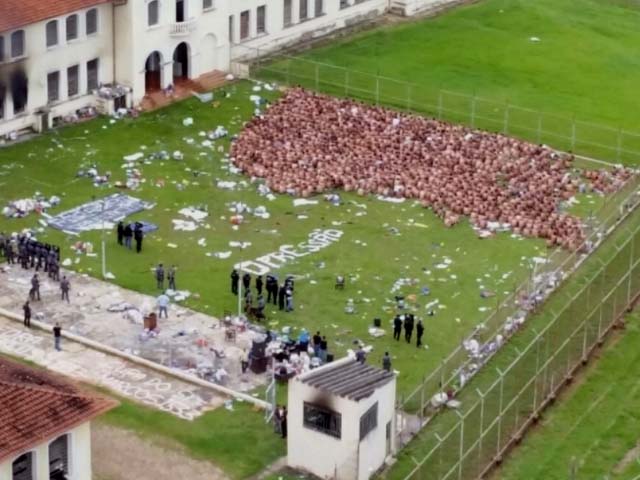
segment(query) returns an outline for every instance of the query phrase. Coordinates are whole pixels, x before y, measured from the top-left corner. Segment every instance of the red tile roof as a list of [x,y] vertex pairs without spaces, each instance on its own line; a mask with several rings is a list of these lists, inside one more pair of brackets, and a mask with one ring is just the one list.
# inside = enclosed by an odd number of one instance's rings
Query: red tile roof
[[60,379],[48,373],[29,368],[0,357],[0,462],[15,456],[76,427],[115,407],[118,402],[86,393],[72,383]]
[[0,32],[16,29],[27,25],[55,17],[100,4],[108,2],[112,0],[0,0]]

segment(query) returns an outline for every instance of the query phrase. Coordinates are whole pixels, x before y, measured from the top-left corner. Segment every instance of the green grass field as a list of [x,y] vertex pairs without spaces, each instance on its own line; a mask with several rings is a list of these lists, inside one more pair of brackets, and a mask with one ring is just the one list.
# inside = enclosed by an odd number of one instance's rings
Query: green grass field
[[627,328],[619,335],[601,352],[599,361],[591,365],[581,380],[559,399],[558,405],[551,410],[525,440],[514,456],[508,457],[504,465],[495,475],[495,479],[512,480],[526,478],[531,480],[574,479],[636,479],[640,477],[640,452],[638,440],[640,396],[640,384],[638,378],[640,371],[639,353],[637,346],[640,339],[639,317],[635,314],[627,318]]
[[[214,142],[214,148],[202,147],[199,133],[223,125],[235,135],[253,111],[251,84],[240,82],[227,89],[231,94],[217,109],[192,99],[154,113],[112,123],[106,118],[67,128],[0,151],[0,204],[36,193],[62,196],[62,204],[48,213],[54,214],[116,191],[112,188],[95,188],[88,179],[75,179],[77,170],[95,163],[101,174],[110,169],[114,180],[124,180],[123,156],[138,152],[183,151],[185,161],[154,161],[140,166],[146,181],[134,196],[158,203],[154,209],[131,218],[158,223],[160,231],[148,236],[141,256],[118,247],[112,233],[107,242],[108,267],[119,285],[156,295],[151,268],[159,262],[178,265],[178,287],[199,294],[185,304],[216,316],[235,308],[235,298],[229,293],[229,273],[234,263],[255,258],[276,250],[280,245],[304,242],[314,228],[335,228],[345,232],[339,242],[280,271],[298,275],[295,313],[268,312],[271,329],[288,325],[322,331],[329,339],[331,349],[341,357],[357,338],[375,347],[369,361],[377,365],[385,349],[390,349],[399,374],[399,395],[406,394],[448,354],[530,271],[530,257],[546,254],[541,241],[512,239],[508,234],[480,242],[466,222],[447,230],[432,213],[409,202],[396,205],[342,193],[344,204],[337,208],[321,199],[315,206],[293,207],[292,197],[280,196],[272,203],[257,194],[255,184],[233,191],[216,188],[217,179],[239,181],[244,178],[229,173],[217,147],[228,148],[228,139]],[[537,115],[512,110],[510,133],[566,149],[572,118],[606,124],[612,131],[582,127],[576,138],[616,146],[618,128],[640,130],[637,114],[640,99],[634,92],[640,75],[640,64],[635,53],[640,37],[637,27],[640,11],[634,2],[583,0],[486,0],[433,19],[382,28],[305,53],[306,58],[424,85],[413,89],[409,106],[404,88],[388,81],[379,102],[432,115],[441,88],[552,113],[544,118],[544,137],[536,138]],[[132,404],[125,404],[107,418],[120,425],[177,440],[196,456],[214,461],[237,479],[256,471],[282,453],[259,414],[221,418],[227,411],[214,412],[191,424]],[[424,313],[425,305],[437,299],[441,306],[426,322],[426,350],[392,342],[389,331],[394,283],[401,278],[417,278],[416,284],[400,289],[405,295],[416,294],[415,309]],[[210,216],[196,232],[174,232],[171,221],[181,207],[207,205]],[[241,201],[253,207],[265,204],[272,216],[267,220],[252,217],[236,231],[230,227],[228,202]],[[211,429],[256,430],[255,439],[266,447],[254,449],[246,466],[233,453],[246,448],[241,436],[212,438]],[[94,232],[75,238],[46,228],[38,237],[63,246],[63,257],[75,257],[69,248],[78,239],[92,242],[99,251],[100,233]],[[505,107],[478,101],[476,125],[501,131]],[[444,118],[469,122],[469,102],[452,95],[446,96]],[[633,163],[639,156],[578,143],[579,150],[594,156]],[[392,475],[397,479],[426,449],[418,440],[402,456]],[[344,95],[338,69],[323,67],[321,90]],[[38,226],[36,215],[20,220],[0,218],[0,232]],[[369,101],[376,100],[359,90],[373,88],[369,77],[350,78],[351,94]],[[312,87],[313,69],[294,62],[291,79]],[[75,269],[99,277],[100,259],[81,256]],[[376,316],[382,317],[387,336],[371,339],[367,330]],[[584,198],[579,213],[586,214],[602,203],[599,198]],[[625,135],[623,149],[640,152],[640,139]],[[349,275],[344,292],[332,289],[337,274]],[[356,300],[356,315],[343,313],[348,298]],[[494,290],[498,296],[488,300],[480,299],[480,288]],[[205,253],[232,251],[230,259],[220,260]],[[229,246],[229,241],[252,242],[244,251]],[[443,431],[452,419],[444,416],[432,431]],[[193,116],[194,126],[184,127],[181,120]],[[432,289],[428,297],[418,295],[424,285]],[[501,357],[505,363],[514,355],[511,349]],[[437,269],[447,259],[452,260],[448,269]],[[274,100],[277,94],[263,92],[259,93]],[[538,325],[549,319],[541,315]],[[207,247],[197,244],[204,237]],[[154,186],[161,179],[165,187]]]
[[246,403],[234,402],[232,412],[223,407],[207,413],[191,422],[180,419],[172,415],[139,405],[124,399],[119,399],[122,405],[102,416],[100,421],[105,423],[132,430],[151,441],[169,438],[182,446],[195,458],[212,461],[232,478],[240,479],[249,477],[259,472],[272,462],[286,454],[286,443],[282,438],[274,433],[270,425],[265,425],[262,412],[256,412],[252,406]]
[[[388,348],[394,357],[394,366],[399,372],[400,393],[409,391],[480,322],[530,273],[530,258],[547,254],[541,240],[514,240],[507,233],[488,240],[480,240],[466,222],[447,230],[433,213],[411,202],[392,204],[371,198],[343,195],[344,204],[337,207],[319,197],[317,206],[293,207],[293,197],[281,196],[271,202],[257,194],[257,184],[231,192],[216,187],[217,179],[241,181],[245,178],[225,172],[217,146],[228,147],[228,138],[207,149],[200,145],[199,131],[225,125],[235,134],[254,109],[248,98],[252,85],[243,82],[233,87],[234,93],[216,109],[192,99],[134,120],[117,121],[98,120],[52,133],[0,151],[2,202],[35,194],[62,196],[62,204],[48,213],[54,214],[118,190],[110,187],[95,188],[89,179],[75,179],[76,170],[95,162],[100,172],[112,171],[112,181],[123,180],[122,157],[139,151],[180,150],[185,153],[185,161],[156,161],[140,167],[147,182],[131,195],[157,203],[153,209],[130,218],[155,222],[160,230],[147,236],[140,256],[117,245],[114,231],[107,234],[107,264],[119,285],[157,296],[152,268],[159,263],[178,265],[177,286],[195,293],[185,304],[216,316],[237,308],[237,300],[230,292],[230,273],[235,263],[260,257],[286,244],[295,245],[306,240],[313,229],[339,229],[344,232],[339,241],[319,252],[282,267],[278,274],[297,274],[295,312],[287,314],[268,307],[269,327],[276,330],[288,325],[324,333],[332,351],[341,357],[357,338],[375,347],[370,360],[376,364]],[[413,308],[424,315],[428,303],[440,300],[434,317],[425,317],[427,350],[393,342],[388,328],[395,312],[391,287],[399,278],[415,278],[415,284],[400,288],[400,293],[417,295]],[[209,212],[206,225],[193,232],[174,231],[172,223],[181,207],[206,205]],[[265,204],[272,216],[267,220],[250,216],[237,231],[232,229],[228,202],[241,201],[253,207]],[[78,240],[91,241],[99,252],[100,232],[92,232],[75,237],[47,228],[38,237],[63,246],[62,258],[75,256],[69,247]],[[39,226],[35,214],[19,220],[0,218],[0,232]],[[82,256],[73,269],[100,277],[100,257]],[[367,333],[374,317],[381,317],[388,334],[376,340]],[[347,286],[342,292],[333,289],[337,274],[347,275]],[[343,310],[349,298],[354,299],[357,312],[349,316]],[[251,246],[242,250],[228,246],[230,241],[251,242]],[[223,260],[205,254],[231,250],[231,257]],[[497,292],[493,299],[480,298],[481,287]],[[194,117],[194,127],[182,126],[183,118]],[[432,289],[429,296],[419,295],[423,285]],[[185,137],[197,139],[194,145],[186,144]],[[154,185],[161,178],[166,184],[161,188]],[[172,181],[186,186],[179,191]],[[205,173],[194,179],[194,170]],[[207,247],[197,244],[204,237]]]
[[[584,340],[590,346],[598,337],[598,332],[614,318],[613,312],[622,312],[628,295],[627,282],[614,289],[615,293],[602,303],[602,293],[611,290],[628,270],[630,256],[632,252],[636,261],[640,258],[640,234],[636,233],[634,242],[626,242],[640,222],[640,210],[636,210],[607,240],[594,255],[587,259],[576,273],[548,299],[543,308],[528,320],[526,328],[522,330],[492,358],[491,362],[475,376],[456,398],[461,402],[460,412],[467,417],[464,426],[465,437],[464,449],[473,452],[466,456],[463,471],[468,475],[461,478],[474,478],[496,453],[498,445],[502,448],[515,429],[531,411],[536,390],[538,401],[549,393],[551,386],[563,383],[568,365],[580,362]],[[436,436],[443,438],[453,429],[453,434],[421,470],[423,476],[430,475],[434,478],[443,478],[459,458],[460,425],[458,416],[453,410],[444,410],[429,423],[398,456],[398,461],[388,474],[388,478],[402,479],[439,443]],[[500,411],[500,387],[498,371],[505,371],[513,362],[514,366],[504,380],[503,424],[501,438],[497,432],[497,425],[489,426]],[[539,381],[524,388],[528,381],[535,373],[542,360],[555,351],[559,352],[539,376]],[[560,318],[544,336],[539,348],[527,349],[537,335],[549,325],[557,314]],[[632,292],[637,292],[640,286],[640,265],[635,266],[632,277]],[[477,445],[471,446],[479,436],[481,421],[485,431],[484,449],[480,451]],[[486,396],[484,410],[480,411],[478,390]],[[572,334],[584,320],[588,326],[586,336],[581,328],[574,336]],[[525,393],[512,405],[511,400],[521,390]],[[574,300],[566,310],[567,303],[575,296]],[[572,341],[563,346],[565,340],[571,337]],[[602,313],[597,307],[602,304]]]
[[[267,66],[260,74],[267,77],[318,88],[329,93],[354,96],[368,101],[375,101],[377,88],[380,102],[434,116],[440,113],[443,119],[477,125],[486,129],[503,131],[507,104],[547,113],[541,117],[532,111],[510,108],[507,131],[511,134],[595,157],[634,163],[640,162],[640,136],[624,135],[618,145],[618,129],[640,133],[640,119],[635,113],[640,106],[640,98],[635,92],[640,70],[640,61],[635,53],[640,37],[637,25],[640,20],[640,9],[637,1],[611,0],[484,0],[472,5],[458,8],[436,18],[379,28],[305,52],[298,57],[303,60],[283,61]],[[572,131],[572,119],[603,125],[604,129],[581,123]],[[324,66],[305,63],[305,59],[321,62]],[[410,90],[406,85],[388,79],[415,84]],[[347,79],[344,70],[330,65],[351,69]],[[385,77],[376,85],[375,74]],[[465,95],[446,93],[440,98],[441,90]]]

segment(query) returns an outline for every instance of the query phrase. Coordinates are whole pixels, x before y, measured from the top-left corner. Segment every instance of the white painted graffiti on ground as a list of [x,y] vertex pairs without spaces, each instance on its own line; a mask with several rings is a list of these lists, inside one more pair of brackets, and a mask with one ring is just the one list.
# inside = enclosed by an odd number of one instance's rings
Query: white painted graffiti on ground
[[101,352],[74,348],[70,351],[56,352],[51,356],[48,352],[53,346],[49,339],[31,332],[8,326],[0,326],[0,352],[8,353],[42,365],[56,372],[84,381],[108,388],[116,393],[186,420],[193,420],[210,408],[211,404],[196,387],[180,382],[171,382],[159,375],[148,373],[138,368],[133,368],[121,359],[111,357]]
[[319,229],[315,229],[309,235],[309,240],[306,242],[302,242],[297,245],[284,245],[280,247],[278,251],[259,257],[251,261],[245,261],[235,265],[236,269],[256,275],[265,275],[274,269],[280,268],[289,262],[319,251],[338,241],[344,233],[340,230],[330,229],[325,230]]

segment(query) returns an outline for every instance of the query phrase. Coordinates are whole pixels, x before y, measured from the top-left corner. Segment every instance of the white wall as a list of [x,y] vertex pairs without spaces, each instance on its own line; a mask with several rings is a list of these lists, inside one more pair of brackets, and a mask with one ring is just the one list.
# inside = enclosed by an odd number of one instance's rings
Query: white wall
[[[300,0],[292,0],[292,25],[284,27],[284,0],[271,1],[267,0],[236,0],[231,2],[230,14],[234,15],[236,33],[234,40],[235,45],[232,50],[232,59],[240,59],[249,55],[249,50],[258,49],[265,52],[277,49],[292,44],[323,36],[334,31],[362,21],[370,20],[384,13],[388,6],[388,0],[365,0],[357,5],[354,0],[349,0],[350,6],[340,9],[340,0],[324,0],[324,15],[315,16],[315,0],[307,0],[307,19],[300,21]],[[267,25],[267,35],[256,35],[257,6],[267,5],[266,21]],[[240,29],[240,13],[246,10],[250,10],[250,18],[251,34],[249,39],[241,40],[239,35]]]
[[[70,458],[70,464],[69,480],[89,480],[92,478],[91,461],[91,444],[90,423],[87,422],[66,433],[70,434],[70,442],[68,446],[68,450]],[[48,449],[49,445],[56,437],[47,440],[36,447],[30,450],[35,455],[34,462],[35,462],[34,469],[35,475],[33,480],[48,480],[49,476],[49,462]],[[0,479],[5,480],[11,479],[12,469],[12,462],[25,452],[23,452],[5,461],[0,464]]]
[[227,27],[226,1],[214,0],[215,8],[204,11],[201,0],[186,0],[187,25],[183,34],[173,34],[175,21],[175,0],[160,0],[159,23],[153,26],[148,25],[148,0],[136,0],[115,8],[116,14],[116,52],[123,57],[118,58],[116,64],[117,70],[116,75],[117,81],[133,88],[134,103],[139,101],[145,96],[145,66],[147,58],[155,51],[161,54],[163,69],[161,84],[163,88],[173,83],[173,55],[176,48],[182,41],[189,45],[189,78],[195,78],[212,70],[220,70],[224,71],[229,69],[229,53]]
[[460,0],[392,0],[391,6],[404,12],[404,15],[409,16],[416,15],[431,9],[444,6],[449,4],[460,3]]
[[366,436],[360,444],[359,457],[359,480],[368,479],[375,471],[381,467],[387,455],[386,446],[386,426],[388,422],[392,422],[390,453],[395,452],[395,417],[396,383],[395,379],[388,383],[380,389],[374,395],[360,402],[361,415],[365,413],[377,400],[378,404],[378,418],[377,427]]
[[[34,111],[44,107],[51,107],[52,117],[73,113],[79,108],[93,104],[93,97],[87,94],[87,81],[86,62],[99,57],[99,83],[113,82],[112,15],[111,4],[103,4],[96,7],[98,11],[98,33],[87,36],[85,14],[88,9],[80,10],[72,13],[78,14],[78,38],[67,42],[65,21],[68,15],[58,17],[58,45],[50,47],[46,46],[46,25],[51,19],[24,27],[25,35],[25,57],[18,61],[6,61],[0,65],[0,70],[5,72],[19,68],[24,70],[28,79],[28,101],[26,110],[16,116],[13,112],[13,102],[9,92],[5,101],[5,116],[0,122],[0,136],[17,129],[32,125],[35,120]],[[60,71],[60,100],[48,105],[47,86],[47,74],[56,71]],[[79,64],[79,94],[70,100],[67,94],[67,68]],[[12,31],[0,33],[5,37],[5,50],[9,49],[10,43],[9,39]]]
[[[386,441],[386,423],[394,420],[396,379],[379,389],[371,396],[358,402],[335,396],[327,396],[296,378],[289,384],[288,397],[288,421],[287,462],[290,467],[307,471],[322,478],[334,478],[346,480],[366,480],[381,466],[385,459]],[[341,439],[304,427],[303,422],[303,405],[305,401],[328,408],[342,415],[342,434]],[[378,403],[378,425],[361,443],[359,437],[360,417],[377,401]],[[395,428],[392,428],[392,440],[395,435]],[[350,361],[346,359],[338,362]]]

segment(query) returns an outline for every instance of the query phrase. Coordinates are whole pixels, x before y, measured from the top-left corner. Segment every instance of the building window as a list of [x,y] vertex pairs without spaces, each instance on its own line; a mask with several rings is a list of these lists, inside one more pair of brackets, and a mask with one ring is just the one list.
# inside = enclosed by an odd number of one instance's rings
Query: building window
[[322,16],[324,13],[324,4],[323,0],[315,0],[315,12],[314,12],[316,17]]
[[3,62],[5,57],[4,56],[5,49],[4,44],[4,37],[2,36],[0,36],[0,62]]
[[306,20],[308,17],[308,1],[306,0],[300,0],[299,3],[299,20],[302,21]]
[[96,34],[98,31],[98,10],[94,8],[86,12],[86,34],[89,35]]
[[284,27],[288,27],[292,25],[292,0],[284,0],[284,6],[283,21]]
[[153,0],[148,3],[147,7],[148,13],[148,26],[153,26],[159,24],[159,4],[158,0]]
[[59,437],[49,444],[49,475],[51,479],[64,478],[68,478],[69,470],[69,463],[68,446],[69,435],[64,434]]
[[0,119],[3,119],[5,115],[4,113],[5,109],[6,87],[0,85]]
[[262,5],[257,8],[257,19],[256,30],[257,34],[262,34],[266,33],[266,5]]
[[59,93],[59,87],[60,75],[59,71],[55,71],[57,72],[52,72],[47,75],[47,91],[48,103],[52,103],[58,101],[60,97]]
[[212,9],[214,6],[214,0],[203,0],[203,10],[205,10]]
[[234,36],[235,38],[234,29],[234,15],[230,15],[228,20],[229,34],[229,42],[232,43],[234,42]]
[[70,98],[74,96],[79,94],[79,66],[75,65],[67,69],[67,75],[68,97]]
[[12,466],[12,480],[34,480],[33,461],[34,456],[32,452],[29,452],[22,455],[13,461]]
[[241,12],[240,19],[240,39],[243,40],[249,38],[250,34],[250,10],[246,10]]
[[377,427],[378,407],[377,401],[366,413],[361,416],[360,421],[360,439],[361,441],[373,430]]
[[13,110],[14,114],[19,114],[25,111],[28,103],[28,80],[23,70],[19,69],[13,72],[10,77],[10,82],[9,82],[11,94],[13,101]]
[[11,33],[11,54],[12,58],[22,57],[25,53],[25,34],[24,30],[19,30]]
[[99,59],[95,59],[87,62],[87,87],[89,92],[98,89],[99,85]]
[[303,416],[303,425],[307,428],[341,439],[341,415],[337,412],[305,402],[304,401]]
[[74,14],[66,18],[66,40],[69,41],[74,40],[78,38],[78,16]]
[[340,0],[340,9],[343,9],[349,6],[349,1],[347,0]]
[[175,21],[178,23],[185,22],[187,19],[185,0],[176,0],[176,14]]
[[50,47],[54,46],[58,44],[58,20],[52,20],[46,24],[46,47]]

